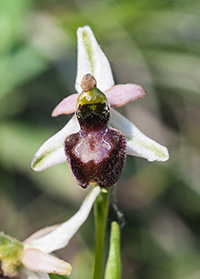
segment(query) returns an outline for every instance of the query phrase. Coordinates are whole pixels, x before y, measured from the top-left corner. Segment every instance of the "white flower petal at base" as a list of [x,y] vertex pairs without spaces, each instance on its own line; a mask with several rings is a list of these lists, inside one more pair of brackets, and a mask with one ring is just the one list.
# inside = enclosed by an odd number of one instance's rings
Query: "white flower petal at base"
[[145,158],[149,161],[165,161],[169,159],[169,154],[167,148],[159,144],[153,140],[146,136],[131,122],[115,110],[111,108],[111,119],[109,123],[111,126],[123,132],[126,137],[126,153],[129,155],[141,157]]
[[24,244],[28,243],[45,235],[46,235],[56,229],[59,225],[55,225],[51,226],[41,229],[38,231],[34,233],[24,241]]
[[54,273],[62,275],[68,275],[72,272],[71,271],[72,268],[70,264],[55,257],[47,254],[43,252],[40,250],[33,248],[27,248],[29,249],[25,249],[25,250],[22,257],[22,264],[27,268],[33,271],[38,272],[50,273]]
[[38,239],[32,241],[27,244],[27,248],[29,247],[33,247],[39,249],[44,252],[49,253],[53,251],[57,250],[66,246],[72,237],[77,231],[87,218],[94,202],[96,198],[100,192],[100,187],[95,187],[88,195],[85,199],[80,208],[75,215],[73,215],[70,219],[48,234]]
[[20,278],[25,279],[48,279],[50,278],[47,273],[54,273],[62,275],[69,275],[72,269],[70,264],[60,259],[48,254],[67,245],[69,241],[86,220],[96,199],[100,192],[100,186],[95,186],[86,197],[77,213],[61,225],[51,226],[38,231],[24,241],[23,243],[1,232],[0,235],[0,252],[1,268],[4,275],[10,277],[17,275],[20,271]]
[[26,268],[23,268],[20,273],[21,279],[50,279],[49,275],[47,273],[39,272],[34,272]]

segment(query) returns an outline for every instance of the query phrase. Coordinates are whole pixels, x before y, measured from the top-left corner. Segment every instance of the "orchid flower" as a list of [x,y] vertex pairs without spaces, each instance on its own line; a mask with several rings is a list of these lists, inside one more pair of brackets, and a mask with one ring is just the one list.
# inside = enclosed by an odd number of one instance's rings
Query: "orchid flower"
[[77,29],[78,45],[78,59],[77,74],[75,86],[77,93],[69,96],[60,102],[54,110],[52,114],[53,117],[63,114],[70,114],[76,112],[70,120],[60,131],[45,142],[37,152],[32,162],[32,168],[36,171],[41,171],[51,166],[67,161],[70,166],[78,184],[84,188],[91,184],[98,184],[102,187],[108,187],[114,184],[118,180],[124,165],[126,154],[145,158],[149,161],[164,161],[168,160],[169,156],[167,149],[146,136],[130,121],[115,110],[109,107],[118,107],[123,106],[134,100],[144,97],[148,94],[141,86],[134,84],[114,85],[113,77],[110,65],[108,60],[98,44],[92,31],[89,26]]
[[17,275],[20,271],[21,277],[19,278],[38,279],[50,279],[48,273],[54,273],[62,275],[69,275],[71,271],[71,265],[68,263],[48,254],[66,246],[70,240],[87,218],[94,202],[100,192],[100,188],[98,185],[88,194],[77,213],[61,225],[51,226],[40,230],[29,237],[23,243],[1,232],[0,235],[0,278],[6,276],[12,277]]

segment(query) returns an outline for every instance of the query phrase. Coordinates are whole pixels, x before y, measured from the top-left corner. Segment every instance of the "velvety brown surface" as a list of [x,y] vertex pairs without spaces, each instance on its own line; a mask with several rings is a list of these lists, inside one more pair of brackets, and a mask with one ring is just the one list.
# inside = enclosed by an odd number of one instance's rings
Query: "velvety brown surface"
[[121,132],[111,129],[106,128],[106,130],[102,130],[98,132],[84,133],[80,132],[67,137],[65,143],[65,152],[73,173],[79,185],[86,189],[89,183],[94,183],[106,188],[111,186],[116,183],[120,176],[125,162],[125,136]]

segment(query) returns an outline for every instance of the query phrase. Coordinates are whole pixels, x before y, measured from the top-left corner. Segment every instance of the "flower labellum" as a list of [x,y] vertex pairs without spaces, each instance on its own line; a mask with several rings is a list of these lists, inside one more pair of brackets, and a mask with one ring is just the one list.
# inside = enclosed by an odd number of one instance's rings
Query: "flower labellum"
[[85,188],[90,184],[97,184],[101,187],[109,187],[116,183],[120,176],[125,162],[125,136],[118,130],[108,128],[108,122],[110,114],[110,107],[107,99],[104,93],[101,92],[96,86],[96,81],[91,74],[86,74],[83,78],[81,84],[83,91],[78,97],[76,107],[76,115],[80,125],[80,131],[67,137],[64,144],[65,148],[65,153],[74,175],[79,185]]

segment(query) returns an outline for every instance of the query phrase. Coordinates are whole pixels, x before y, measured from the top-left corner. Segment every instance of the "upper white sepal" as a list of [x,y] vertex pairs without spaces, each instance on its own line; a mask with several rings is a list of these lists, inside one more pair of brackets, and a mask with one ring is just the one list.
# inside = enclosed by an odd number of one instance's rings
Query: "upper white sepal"
[[82,79],[84,75],[88,73],[92,74],[95,78],[97,82],[97,87],[103,92],[108,89],[112,87],[114,84],[113,76],[109,62],[107,58],[97,42],[95,37],[90,27],[88,26],[84,26],[77,29],[78,49],[77,73],[75,87],[78,93],[82,92],[80,85]]

